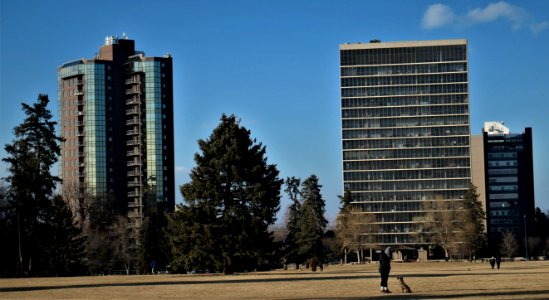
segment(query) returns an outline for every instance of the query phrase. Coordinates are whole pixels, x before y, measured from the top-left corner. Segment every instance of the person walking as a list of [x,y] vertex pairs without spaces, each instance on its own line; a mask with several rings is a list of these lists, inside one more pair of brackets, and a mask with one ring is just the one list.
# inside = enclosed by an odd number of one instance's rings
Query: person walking
[[498,271],[500,269],[501,259],[502,258],[498,255],[497,255],[495,260]]
[[491,268],[494,269],[495,263],[496,261],[494,257],[492,256],[489,261]]
[[391,265],[392,247],[388,247],[384,250],[386,251],[381,252],[379,260],[379,271],[381,278],[381,282],[380,287],[381,293],[390,293],[389,289],[388,288],[388,279],[391,268],[390,263]]

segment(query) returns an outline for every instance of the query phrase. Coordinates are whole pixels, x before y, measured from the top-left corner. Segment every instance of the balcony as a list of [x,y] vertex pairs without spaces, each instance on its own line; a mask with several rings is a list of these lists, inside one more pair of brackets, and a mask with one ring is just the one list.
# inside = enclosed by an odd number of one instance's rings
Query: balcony
[[132,79],[127,79],[125,80],[125,84],[128,85],[139,83],[141,83],[141,81],[137,78],[130,78]]
[[128,95],[135,94],[140,94],[141,92],[141,90],[137,88],[134,88],[130,89],[126,89],[126,93],[124,94]]
[[135,125],[140,124],[140,120],[138,119],[131,119],[126,121],[126,125]]
[[85,125],[83,121],[79,121],[75,124],[78,126],[84,126]]
[[126,115],[139,114],[140,112],[140,110],[136,109],[129,109],[127,110],[126,111]]
[[140,187],[142,184],[139,182],[128,182],[127,187]]
[[131,161],[127,162],[127,166],[138,166],[142,165],[142,162],[138,160],[133,160],[135,161]]
[[77,134],[77,136],[85,136],[85,132],[83,131],[78,131]]
[[127,141],[127,143],[125,143],[129,146],[134,145],[138,145],[142,142],[138,139],[136,139],[132,140]]
[[141,205],[137,202],[128,202],[128,206],[129,208],[140,207]]
[[84,152],[78,152],[78,157],[84,157],[85,156]]
[[79,172],[78,175],[78,177],[83,177],[81,178],[85,177],[85,173],[83,172]]
[[127,151],[127,156],[129,156],[140,155],[141,153],[142,152],[138,150],[135,150],[131,151]]
[[80,106],[84,105],[84,101],[79,99],[77,102],[77,105]]
[[140,130],[135,129],[133,130],[129,130],[125,133],[128,135],[138,135],[140,134]]
[[127,105],[139,104],[140,103],[139,99],[127,99],[126,102]]
[[74,94],[78,96],[82,95],[85,93],[83,91],[79,90],[74,93]]
[[78,80],[77,83],[77,85],[80,85],[78,86],[83,85],[83,81],[82,80]]
[[[140,197],[141,195],[141,193],[140,192],[132,191],[133,192],[128,192],[128,197]],[[129,217],[129,214],[128,215]]]
[[128,174],[126,175],[131,176],[141,176],[142,172],[140,171],[130,171],[126,173]]

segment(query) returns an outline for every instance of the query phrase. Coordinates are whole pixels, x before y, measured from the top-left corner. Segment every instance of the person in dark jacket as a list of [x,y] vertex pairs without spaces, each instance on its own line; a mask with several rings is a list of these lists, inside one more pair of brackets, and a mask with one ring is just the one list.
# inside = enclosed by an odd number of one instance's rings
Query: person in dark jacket
[[501,259],[502,258],[498,255],[497,255],[495,260],[497,267],[498,271],[500,269]]
[[389,289],[388,288],[388,279],[391,268],[390,263],[391,263],[392,249],[391,247],[387,247],[380,255],[379,262],[379,270],[381,277],[381,283],[380,288],[382,293],[390,293]]

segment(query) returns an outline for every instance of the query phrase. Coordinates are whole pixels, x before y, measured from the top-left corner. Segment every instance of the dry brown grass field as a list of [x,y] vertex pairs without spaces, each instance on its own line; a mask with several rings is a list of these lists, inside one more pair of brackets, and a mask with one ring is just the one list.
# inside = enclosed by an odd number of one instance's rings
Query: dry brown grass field
[[[392,294],[381,294],[379,290],[379,280],[376,264],[354,265],[332,265],[325,268],[323,272],[287,270],[229,275],[214,274],[182,275],[171,274],[161,275],[118,276],[107,276],[50,278],[0,279],[0,299],[157,299],[161,298],[176,299],[549,299],[549,261],[531,261],[529,262],[503,262],[501,270],[492,270],[488,263],[452,262],[393,263],[389,284]],[[413,294],[402,294],[395,276],[404,275],[406,283],[412,288]]]

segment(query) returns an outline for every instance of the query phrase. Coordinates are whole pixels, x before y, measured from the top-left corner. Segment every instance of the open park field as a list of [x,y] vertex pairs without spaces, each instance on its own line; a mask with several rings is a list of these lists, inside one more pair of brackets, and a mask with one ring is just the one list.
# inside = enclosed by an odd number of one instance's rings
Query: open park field
[[[237,274],[233,275],[209,274],[185,275],[168,274],[162,275],[108,276],[53,278],[0,279],[0,299],[157,299],[161,298],[176,299],[549,299],[549,261],[531,261],[527,262],[503,262],[500,270],[492,270],[488,263],[453,262],[393,263],[389,284],[392,294],[381,294],[379,290],[379,278],[376,264],[354,265],[330,265],[321,272],[290,270],[280,270],[269,272]],[[402,274],[414,293],[402,294],[395,276]]]

